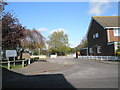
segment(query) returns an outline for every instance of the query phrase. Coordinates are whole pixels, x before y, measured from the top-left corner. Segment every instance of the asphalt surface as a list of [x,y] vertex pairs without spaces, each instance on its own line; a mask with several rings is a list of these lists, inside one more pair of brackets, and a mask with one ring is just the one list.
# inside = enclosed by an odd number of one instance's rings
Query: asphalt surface
[[65,62],[69,64],[70,62],[70,65],[69,65],[63,69],[62,69],[58,71],[53,71],[48,73],[48,74],[50,73],[54,74],[55,73],[60,73],[64,75],[68,82],[70,82],[74,87],[79,88],[118,88],[118,64],[117,62],[103,61],[90,60],[74,59],[71,58],[67,59],[61,58],[63,59],[59,59],[53,60],[51,61],[55,63],[61,62],[59,63]]
[[[12,71],[4,70],[3,75],[3,88],[74,88],[72,89],[79,88],[118,88],[118,64],[115,62],[110,63],[93,60],[85,60],[69,58],[59,58],[55,59],[48,59],[48,62],[41,63],[39,62],[35,62],[30,65],[27,67],[21,70],[22,69]],[[10,72],[9,73],[9,74],[6,73]]]

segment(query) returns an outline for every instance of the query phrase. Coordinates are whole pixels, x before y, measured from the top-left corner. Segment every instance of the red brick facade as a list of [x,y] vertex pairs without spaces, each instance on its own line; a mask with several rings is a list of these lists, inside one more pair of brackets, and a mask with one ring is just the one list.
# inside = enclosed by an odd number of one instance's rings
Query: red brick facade
[[[108,32],[107,31],[108,38],[108,42],[119,41],[120,41],[120,37],[114,36],[114,29],[110,28],[112,29],[107,30]],[[108,36],[108,34],[109,34],[109,35]]]

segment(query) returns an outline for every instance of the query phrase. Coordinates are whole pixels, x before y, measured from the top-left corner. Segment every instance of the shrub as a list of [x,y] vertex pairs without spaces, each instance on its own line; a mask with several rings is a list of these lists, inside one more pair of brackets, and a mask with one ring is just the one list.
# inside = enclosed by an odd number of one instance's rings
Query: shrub
[[39,52],[38,51],[34,51],[33,55],[39,55]]
[[120,56],[120,52],[116,52],[116,55],[119,56]]

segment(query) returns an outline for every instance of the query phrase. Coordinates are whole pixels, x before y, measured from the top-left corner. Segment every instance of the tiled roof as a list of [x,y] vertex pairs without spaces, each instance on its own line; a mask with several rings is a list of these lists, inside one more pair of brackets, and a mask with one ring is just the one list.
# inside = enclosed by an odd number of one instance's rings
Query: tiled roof
[[[117,22],[120,20],[120,16],[93,16],[93,20],[94,19],[103,26],[106,27],[120,27],[120,23]],[[118,19],[119,19],[119,20],[118,21]]]

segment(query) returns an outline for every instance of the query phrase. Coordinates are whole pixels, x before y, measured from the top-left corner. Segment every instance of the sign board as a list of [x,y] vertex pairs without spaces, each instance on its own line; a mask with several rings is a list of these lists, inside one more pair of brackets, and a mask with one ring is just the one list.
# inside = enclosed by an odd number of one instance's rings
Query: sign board
[[16,57],[17,55],[17,54],[16,50],[6,50],[6,57]]

